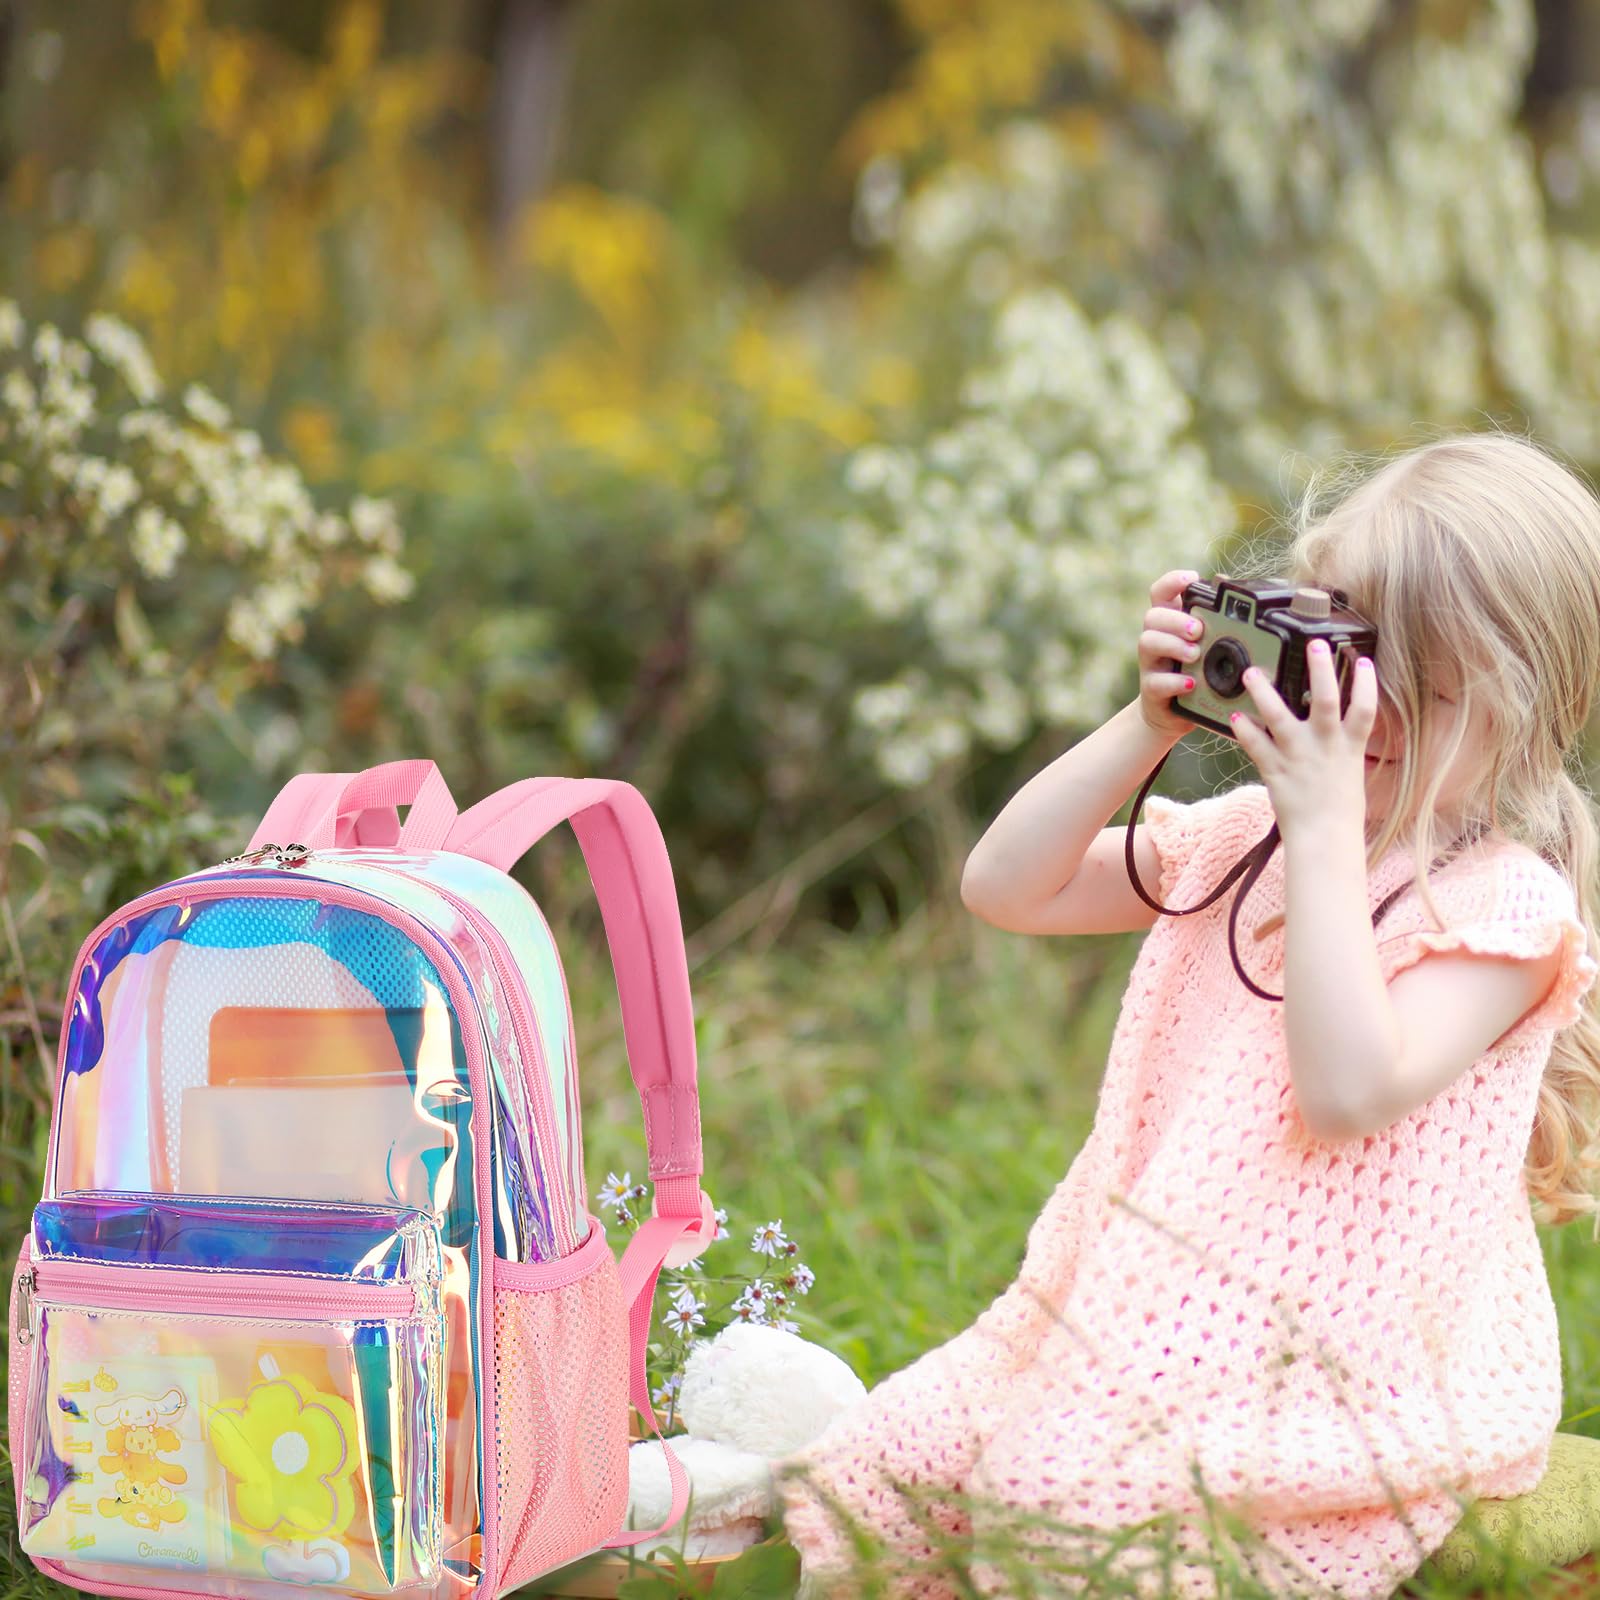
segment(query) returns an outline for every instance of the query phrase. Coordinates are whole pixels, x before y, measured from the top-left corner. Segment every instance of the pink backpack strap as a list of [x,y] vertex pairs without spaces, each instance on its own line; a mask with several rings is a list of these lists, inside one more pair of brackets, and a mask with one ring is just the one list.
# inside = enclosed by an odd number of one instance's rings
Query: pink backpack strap
[[[665,1454],[671,1488],[671,1502],[665,1521],[656,1527],[618,1535],[604,1542],[603,1548],[625,1548],[665,1532],[679,1520],[687,1506],[689,1484],[686,1471],[661,1433],[648,1388],[645,1360],[656,1279],[674,1244],[691,1232],[692,1218],[655,1215],[643,1222],[625,1249],[620,1266],[623,1300],[629,1311],[631,1355],[630,1396],[640,1416],[647,1419]],[[715,1232],[714,1217],[710,1229]]]
[[460,814],[443,847],[509,871],[526,851],[561,821],[569,820],[580,843],[600,907],[615,970],[630,1068],[640,1095],[646,1129],[649,1174],[657,1189],[659,1215],[699,1219],[702,1159],[692,1006],[680,916],[669,856],[658,824],[642,793],[622,780],[541,777],[510,784]]
[[[646,1129],[648,1170],[655,1189],[654,1213],[632,1237],[619,1263],[624,1303],[629,1309],[632,1361],[632,1402],[660,1437],[644,1368],[655,1283],[663,1266],[678,1266],[700,1253],[716,1235],[712,1202],[698,1181],[703,1170],[692,1005],[680,914],[668,853],[658,823],[641,792],[622,780],[539,777],[511,784],[468,809],[450,831],[443,847],[509,871],[526,851],[561,821],[569,820],[580,843],[599,904],[616,975],[630,1069],[640,1096]],[[626,1546],[661,1533],[678,1520],[687,1501],[687,1475],[663,1439],[673,1490],[671,1512],[662,1527],[619,1536],[607,1546]]]
[[[250,839],[248,851],[269,843],[301,843],[312,849],[361,845],[416,850],[439,849],[457,818],[457,809],[437,764],[427,760],[385,762],[359,773],[302,773],[289,780],[278,793]],[[396,810],[401,804],[412,808],[402,829]]]

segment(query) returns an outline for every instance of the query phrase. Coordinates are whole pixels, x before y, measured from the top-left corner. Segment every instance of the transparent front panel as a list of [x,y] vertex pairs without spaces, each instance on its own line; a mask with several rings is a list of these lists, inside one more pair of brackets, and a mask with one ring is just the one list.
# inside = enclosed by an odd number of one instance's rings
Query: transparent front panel
[[[525,1021],[540,1060],[552,1111],[552,1166],[565,1180],[554,1179],[548,1187],[562,1205],[561,1223],[571,1226],[571,1249],[587,1237],[589,1222],[583,1158],[577,1059],[563,969],[551,930],[536,901],[516,880],[496,867],[454,851],[406,852],[349,848],[314,852],[317,869],[338,881],[376,883],[401,871],[418,881],[407,886],[410,893],[428,896],[434,889],[467,902],[503,939],[526,992],[530,1012]],[[499,1052],[528,1078],[539,1068],[533,1060],[521,1061],[510,1018],[496,1016],[490,1022]],[[461,947],[469,972],[488,955],[464,939]],[[510,1259],[546,1259],[546,1255],[531,1251]]]
[[347,1594],[376,1595],[432,1584],[440,1563],[438,1416],[442,1394],[436,1326],[429,1320],[358,1318],[360,1289],[350,1290],[351,1313],[314,1320],[257,1316],[241,1304],[237,1315],[55,1304],[43,1284],[35,1297],[27,1421],[14,1449],[23,1498],[21,1533],[23,1550],[90,1570],[98,1577],[151,1585],[187,1587],[197,1575],[228,1594],[284,1596],[283,1585],[332,1587]]
[[48,1194],[101,1190],[390,1202],[460,1213],[447,1234],[458,1242],[471,1221],[470,1088],[460,1027],[438,974],[415,944],[378,916],[311,898],[231,897],[157,907],[111,929],[85,964],[69,1021],[57,1152]]
[[[483,1409],[477,1310],[484,1249],[534,1253],[550,1222],[534,1212],[526,1143],[515,1134],[518,1109],[493,1061],[485,1062],[488,1105],[480,1119],[492,1206],[480,1247],[468,1037],[433,956],[446,961],[456,991],[476,997],[455,956],[456,925],[439,928],[419,913],[428,948],[344,885],[256,870],[196,876],[185,899],[137,912],[109,930],[87,954],[71,1004],[45,1193],[35,1217],[34,1248],[40,1257],[268,1273],[313,1270],[376,1283],[398,1281],[424,1253],[436,1258],[440,1301],[435,1321],[443,1363],[438,1456],[440,1529],[437,1569],[426,1593],[469,1594],[482,1576],[483,1534],[478,1445]],[[241,1593],[233,1576],[183,1585],[221,1594]],[[464,1019],[481,1061],[487,1051],[476,1009]]]

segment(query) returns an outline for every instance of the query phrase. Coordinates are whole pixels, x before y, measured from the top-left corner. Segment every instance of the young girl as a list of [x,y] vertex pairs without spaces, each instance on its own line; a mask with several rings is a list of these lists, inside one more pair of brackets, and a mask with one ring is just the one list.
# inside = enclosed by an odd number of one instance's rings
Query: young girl
[[[983,920],[1020,933],[1099,934],[1149,927],[1124,995],[1090,1136],[1032,1226],[1018,1277],[970,1327],[893,1375],[778,1471],[786,1528],[802,1556],[803,1594],[858,1594],[840,1510],[888,1545],[900,1574],[874,1592],[944,1600],[960,1591],[934,1573],[936,1548],[1033,1517],[1023,1555],[1105,1562],[1106,1577],[1040,1576],[1036,1593],[1217,1594],[1206,1507],[1224,1507],[1249,1531],[1230,1548],[1262,1592],[1377,1600],[1414,1573],[1476,1498],[1517,1496],[1539,1483],[1563,1401],[1557,1323],[1534,1224],[1600,1214],[1586,1177],[1600,1119],[1600,1024],[1591,1010],[1598,836],[1589,796],[1568,770],[1600,676],[1600,505],[1582,481],[1529,441],[1494,433],[1441,438],[1390,460],[1317,518],[1303,505],[1283,570],[1298,583],[1338,590],[1378,630],[1377,661],[1360,664],[1345,714],[1330,656],[1312,652],[1310,715],[1298,719],[1256,671],[1233,731],[1262,779],[1186,805],[1151,796],[1133,840],[1140,880],[1164,907],[1200,902],[1277,820],[1281,838],[1240,912],[1237,959],[1271,1002],[1241,984],[1227,946],[1233,888],[1195,916],[1156,916],[1129,884],[1117,812],[1191,723],[1171,709],[1208,645],[1179,599],[1192,571],[1160,577],[1138,641],[1140,696],[1031,780],[1009,802],[968,858],[961,897]],[[976,1593],[1019,1593],[991,1538],[971,1559]],[[1114,1533],[1163,1517],[1178,1551],[1166,1576],[1150,1542]]]

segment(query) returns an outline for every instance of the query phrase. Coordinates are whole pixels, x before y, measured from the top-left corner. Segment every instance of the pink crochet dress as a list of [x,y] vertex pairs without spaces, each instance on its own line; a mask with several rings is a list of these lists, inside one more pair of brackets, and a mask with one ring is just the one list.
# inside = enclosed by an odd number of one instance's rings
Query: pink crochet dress
[[[1204,1509],[1192,1476],[1266,1542],[1253,1567],[1271,1593],[1386,1597],[1436,1549],[1472,1499],[1519,1495],[1540,1480],[1563,1400],[1557,1321],[1522,1174],[1539,1088],[1555,1032],[1573,1021],[1596,974],[1570,883],[1532,850],[1493,834],[1434,872],[1430,884],[1448,931],[1433,931],[1414,889],[1396,899],[1376,932],[1385,980],[1433,950],[1528,958],[1562,949],[1559,977],[1543,999],[1444,1092],[1380,1132],[1360,1140],[1318,1140],[1299,1119],[1287,1060],[1283,1007],[1246,991],[1228,959],[1227,920],[1236,887],[1195,916],[1158,918],[1142,945],[1124,995],[1090,1135],[1030,1229],[1020,1273],[971,1326],[883,1381],[809,1446],[787,1458],[902,1554],[933,1554],[884,1473],[1046,1515],[1083,1535],[1034,1533],[1034,1540],[1088,1560],[1107,1553],[1107,1531],[1173,1512],[1179,1556],[1164,1579],[1155,1542],[1131,1543],[1106,1566],[1141,1594],[1216,1595],[1211,1565],[1182,1555],[1206,1550]],[[1273,823],[1267,787],[1257,782],[1187,805],[1151,796],[1142,815],[1161,859],[1160,902],[1194,906]],[[848,1592],[849,1543],[805,1480],[779,1480],[787,1531],[802,1555],[804,1594]],[[1239,960],[1260,986],[1282,994],[1284,927],[1256,943],[1249,930],[1284,903],[1281,843],[1240,911]],[[1413,876],[1409,848],[1396,848],[1369,876],[1371,906]],[[938,1524],[960,1535],[992,1533],[995,1515],[932,1503]],[[982,1594],[1013,1593],[998,1565],[978,1559],[972,1575]],[[925,1575],[887,1592],[944,1600],[955,1592]],[[1057,1576],[1051,1593],[1094,1592]]]

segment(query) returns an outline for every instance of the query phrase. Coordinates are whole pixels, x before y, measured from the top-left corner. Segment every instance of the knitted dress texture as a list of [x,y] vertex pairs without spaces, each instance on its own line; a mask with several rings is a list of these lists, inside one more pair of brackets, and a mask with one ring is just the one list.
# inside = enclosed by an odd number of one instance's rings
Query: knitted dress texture
[[[1228,958],[1227,922],[1237,885],[1195,915],[1156,919],[1126,985],[1090,1134],[1029,1230],[1018,1276],[969,1327],[884,1380],[809,1445],[777,1464],[786,1530],[802,1556],[803,1594],[851,1594],[849,1541],[817,1490],[832,1496],[903,1558],[934,1552],[890,1479],[974,1496],[969,1508],[933,1497],[924,1514],[960,1537],[991,1535],[1018,1510],[1060,1523],[1027,1539],[1085,1561],[1104,1557],[1123,1594],[1213,1596],[1222,1591],[1206,1552],[1208,1520],[1197,1485],[1251,1529],[1240,1556],[1271,1593],[1378,1600],[1415,1572],[1475,1499],[1523,1494],[1540,1480],[1563,1400],[1557,1321],[1522,1174],[1542,1076],[1556,1031],[1575,1020],[1596,974],[1571,884],[1532,849],[1491,834],[1434,871],[1428,883],[1446,928],[1435,930],[1414,887],[1398,896],[1375,932],[1384,981],[1436,950],[1530,959],[1561,949],[1559,974],[1543,998],[1443,1092],[1374,1135],[1345,1141],[1311,1136],[1296,1110],[1281,1005],[1249,993]],[[1142,818],[1162,863],[1157,900],[1174,908],[1196,905],[1273,824],[1267,787],[1255,782],[1187,805],[1151,796]],[[1283,926],[1256,942],[1253,926],[1284,906],[1281,842],[1240,910],[1237,955],[1256,984],[1283,993]],[[1168,1514],[1177,1552],[1165,1576],[1157,1542],[1135,1539],[1114,1551],[1106,1533]],[[1396,847],[1369,875],[1370,906],[1414,876],[1409,847]],[[928,1574],[898,1577],[883,1593],[947,1600],[956,1592]],[[985,1595],[1015,1592],[1001,1567],[979,1549],[971,1577]],[[1053,1572],[1039,1592],[1093,1594],[1094,1582]]]

